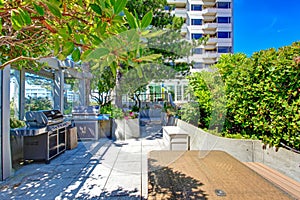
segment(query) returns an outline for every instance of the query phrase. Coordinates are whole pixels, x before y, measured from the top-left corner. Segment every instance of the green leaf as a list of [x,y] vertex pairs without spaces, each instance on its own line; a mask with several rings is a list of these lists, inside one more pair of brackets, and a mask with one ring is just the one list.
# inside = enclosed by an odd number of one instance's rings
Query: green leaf
[[145,56],[144,56],[137,59],[139,61],[143,61],[150,62],[155,60],[161,57],[163,55],[159,54],[153,54]]
[[123,17],[119,15],[116,15],[112,20],[113,22],[118,23],[123,23],[124,21]]
[[74,49],[74,43],[72,42],[66,42],[63,47],[62,52],[63,55],[66,56],[70,55],[72,53]]
[[114,12],[116,15],[120,13],[124,8],[127,3],[127,0],[118,0],[114,3],[116,4],[113,4],[114,8]]
[[126,10],[124,10],[128,23],[131,28],[138,28],[137,22],[135,18],[131,13]]
[[68,31],[64,28],[58,30],[58,34],[65,40],[66,40],[71,36],[66,32]]
[[102,35],[106,32],[107,24],[108,26],[107,22],[101,23],[103,22],[99,22],[98,25],[97,30],[98,30],[100,35]]
[[136,67],[137,73],[139,78],[143,78],[143,75],[142,70],[140,65],[136,65]]
[[37,11],[39,15],[44,16],[44,12],[43,7],[40,6],[36,4],[34,4],[34,7],[36,11]]
[[19,8],[18,10],[19,10],[20,15],[22,19],[25,23],[26,25],[30,25],[31,23],[31,18],[29,14],[26,10],[23,10]]
[[166,33],[167,32],[163,30],[159,30],[157,31],[151,32],[147,34],[144,35],[145,38],[151,38],[160,36]]
[[2,18],[0,18],[0,35],[2,35]]
[[23,21],[20,15],[16,13],[18,12],[16,10],[12,10],[11,13],[11,19],[12,25],[15,30],[20,30],[24,24],[23,25]]
[[54,4],[52,4],[48,2],[45,1],[45,2],[47,5],[51,13],[55,16],[59,18],[63,17],[62,16],[61,12],[58,6]]
[[81,55],[81,60],[86,60],[86,57],[93,51],[91,49],[84,51]]
[[72,34],[72,29],[70,25],[68,24],[70,23],[67,23],[68,33],[71,34]]
[[152,21],[153,15],[152,11],[150,11],[147,13],[146,14],[142,19],[141,26],[141,28],[145,28],[149,26],[150,25]]
[[100,15],[102,15],[102,11],[100,7],[96,4],[90,4],[91,9],[95,12]]
[[81,43],[81,36],[78,34],[74,34],[74,36],[76,43]]
[[98,46],[102,41],[100,38],[94,35],[91,35],[91,36],[93,39],[93,41],[92,41],[94,45]]
[[80,59],[80,51],[77,47],[73,52],[72,54],[72,58],[74,62],[78,62]]
[[57,55],[59,53],[60,49],[59,39],[57,38],[55,38],[54,45],[54,55]]
[[108,49],[106,48],[98,48],[94,50],[88,55],[87,55],[86,59],[89,60],[96,60],[103,56],[108,55],[110,53]]
[[137,23],[137,27],[139,27],[140,29],[141,25],[141,21],[139,20],[139,16],[136,11],[137,10],[134,10],[135,18]]

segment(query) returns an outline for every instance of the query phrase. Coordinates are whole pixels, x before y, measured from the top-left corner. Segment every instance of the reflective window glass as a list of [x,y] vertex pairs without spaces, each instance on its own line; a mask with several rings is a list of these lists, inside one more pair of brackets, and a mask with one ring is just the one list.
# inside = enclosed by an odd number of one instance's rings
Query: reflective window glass
[[218,32],[217,35],[218,38],[231,38],[231,32]]
[[223,46],[225,47],[218,47],[218,53],[231,53],[231,47],[227,47]]
[[194,11],[201,11],[202,9],[202,5],[198,4],[192,4],[191,6],[191,10]]
[[217,19],[217,23],[231,23],[231,18],[229,17],[218,17]]
[[191,33],[192,39],[200,39],[202,36],[202,34],[197,33],[193,33],[192,35]]
[[192,25],[202,25],[202,20],[200,19],[192,19],[191,21]]
[[229,2],[218,2],[217,4],[217,8],[228,9],[226,8],[231,8],[231,3]]

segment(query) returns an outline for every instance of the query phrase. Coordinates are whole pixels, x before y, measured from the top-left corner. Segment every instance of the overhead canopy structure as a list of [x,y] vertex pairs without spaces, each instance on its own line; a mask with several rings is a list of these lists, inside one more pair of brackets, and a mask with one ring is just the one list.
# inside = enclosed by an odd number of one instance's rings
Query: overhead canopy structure
[[[52,58],[45,58],[40,60],[40,62],[47,63],[44,68],[38,71],[27,69],[21,69],[20,74],[18,80],[20,89],[19,100],[19,118],[22,119],[24,118],[25,106],[25,72],[31,73],[47,78],[54,80],[53,95],[54,93],[54,108],[52,109],[57,109],[63,112],[64,106],[64,80],[67,78],[72,78],[79,79],[79,87],[80,105],[88,105],[89,101],[89,82],[92,77],[92,75],[89,70],[89,64],[87,63],[78,64],[69,59],[61,61],[56,58],[50,57]],[[3,180],[10,176],[12,168],[11,165],[10,138],[10,71],[11,67],[7,65],[7,67],[0,71],[0,180]]]

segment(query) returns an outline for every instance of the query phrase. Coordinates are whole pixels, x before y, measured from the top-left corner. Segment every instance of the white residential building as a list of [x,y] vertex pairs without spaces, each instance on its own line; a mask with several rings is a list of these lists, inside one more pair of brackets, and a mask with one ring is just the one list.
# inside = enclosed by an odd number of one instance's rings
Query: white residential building
[[182,28],[182,33],[185,33],[187,40],[198,39],[209,34],[210,38],[205,45],[202,45],[194,49],[193,56],[189,57],[189,63],[194,63],[191,72],[198,71],[209,68],[209,66],[216,63],[221,54],[226,53],[233,53],[233,0],[168,0],[168,4],[175,5],[175,9],[171,12],[176,16],[185,18],[185,23]]

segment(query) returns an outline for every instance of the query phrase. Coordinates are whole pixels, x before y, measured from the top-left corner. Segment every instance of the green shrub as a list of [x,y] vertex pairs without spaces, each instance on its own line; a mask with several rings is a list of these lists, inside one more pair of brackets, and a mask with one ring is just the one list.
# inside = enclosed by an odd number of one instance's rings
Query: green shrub
[[[296,42],[289,46],[279,48],[278,50],[272,49],[256,52],[249,58],[243,54],[230,54],[222,55],[218,62],[215,66],[220,74],[225,84],[222,84],[215,72],[211,72],[209,76],[204,73],[196,74],[189,78],[189,83],[199,104],[200,112],[200,123],[202,127],[212,127],[211,121],[216,121],[216,125],[221,125],[225,112],[226,114],[225,123],[223,127],[223,135],[227,137],[260,139],[264,142],[274,146],[278,146],[282,143],[296,149],[300,149],[300,46],[300,42]],[[224,97],[222,92],[226,92]],[[213,82],[212,76],[215,78]],[[214,99],[217,99],[214,104]]]
[[20,128],[25,126],[25,122],[21,120],[19,120],[13,117],[11,117],[10,120],[10,128],[14,129],[15,128]]
[[227,133],[236,134],[238,133],[245,137],[255,137],[263,140],[263,142],[276,146],[279,146],[281,142],[286,144],[293,148],[300,149],[300,138],[299,134],[300,130],[300,66],[296,60],[300,55],[300,43],[298,42],[289,46],[281,48],[277,50],[271,49],[254,53],[250,58],[240,54],[222,56],[219,63],[216,66],[221,74],[226,84],[227,108],[226,124],[225,127]]

